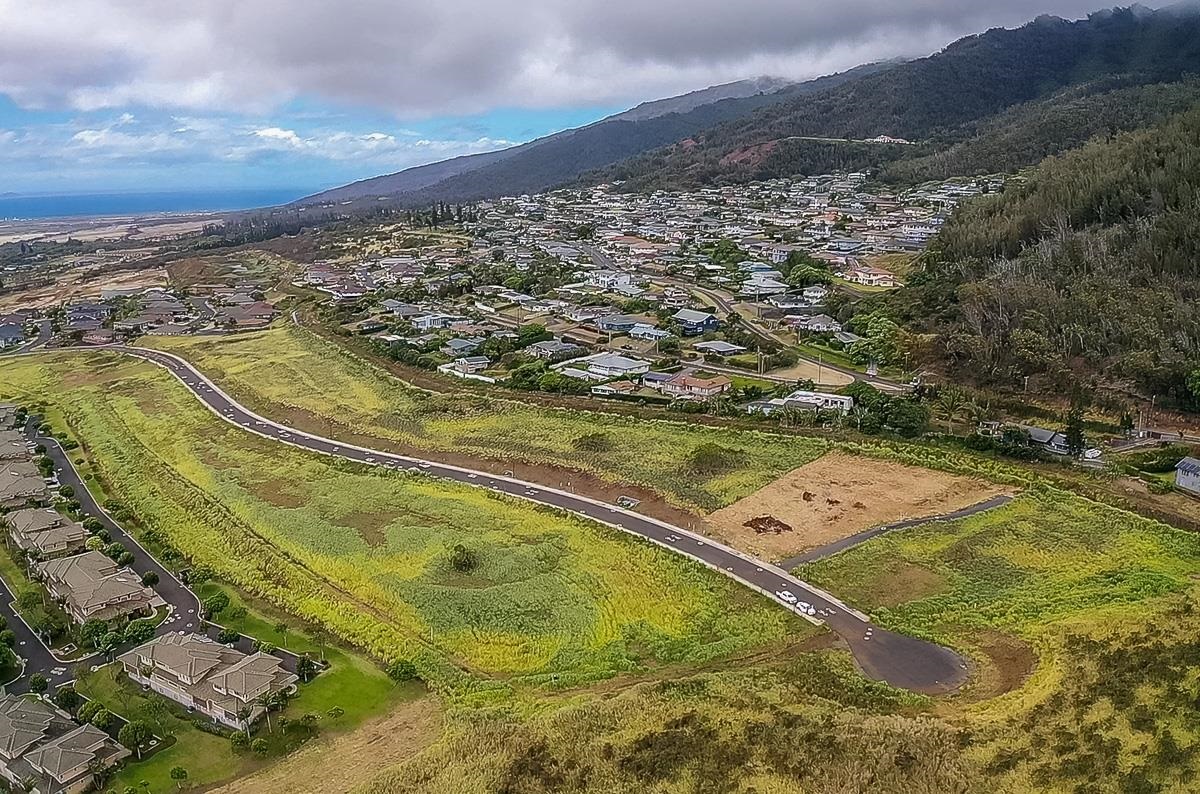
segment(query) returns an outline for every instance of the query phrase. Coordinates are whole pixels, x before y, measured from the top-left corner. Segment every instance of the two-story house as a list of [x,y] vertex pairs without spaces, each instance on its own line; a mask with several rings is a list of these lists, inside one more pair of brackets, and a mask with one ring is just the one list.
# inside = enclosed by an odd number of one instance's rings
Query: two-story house
[[260,652],[249,655],[199,635],[178,633],[160,636],[117,658],[126,674],[133,680],[189,708],[194,709],[231,728],[244,729],[265,713],[260,700],[286,690],[293,691],[298,677],[284,669],[279,658]]

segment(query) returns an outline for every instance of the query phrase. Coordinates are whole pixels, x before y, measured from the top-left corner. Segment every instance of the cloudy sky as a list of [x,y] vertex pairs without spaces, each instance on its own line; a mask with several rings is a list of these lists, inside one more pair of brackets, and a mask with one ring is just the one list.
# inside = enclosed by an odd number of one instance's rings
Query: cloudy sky
[[729,0],[236,0],[0,0],[0,193],[202,189],[261,187],[311,190],[456,155],[493,149],[587,122],[640,102],[763,73],[802,79],[885,58],[930,54],[961,35],[999,25],[1014,26],[1045,12],[1077,18],[1099,3],[1074,0]]

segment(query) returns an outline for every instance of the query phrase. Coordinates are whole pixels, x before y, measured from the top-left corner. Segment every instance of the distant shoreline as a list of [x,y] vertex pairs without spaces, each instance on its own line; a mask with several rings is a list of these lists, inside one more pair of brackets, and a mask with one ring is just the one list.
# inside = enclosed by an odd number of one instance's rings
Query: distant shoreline
[[45,221],[57,219],[79,220],[89,218],[127,218],[131,216],[239,211],[289,203],[309,194],[312,190],[298,188],[294,189],[263,189],[120,193],[89,193],[54,195],[0,195],[0,223],[19,221]]

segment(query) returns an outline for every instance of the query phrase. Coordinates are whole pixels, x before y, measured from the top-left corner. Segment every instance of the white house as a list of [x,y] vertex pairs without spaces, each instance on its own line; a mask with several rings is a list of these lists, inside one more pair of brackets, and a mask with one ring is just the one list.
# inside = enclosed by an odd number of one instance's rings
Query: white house
[[753,402],[746,405],[746,413],[760,413],[769,415],[777,411],[786,409],[803,410],[836,410],[844,414],[848,413],[853,408],[854,402],[853,398],[849,396],[803,390],[797,390],[785,397]]
[[1192,457],[1185,457],[1176,464],[1175,471],[1175,484],[1180,489],[1196,495],[1200,495],[1200,459]]

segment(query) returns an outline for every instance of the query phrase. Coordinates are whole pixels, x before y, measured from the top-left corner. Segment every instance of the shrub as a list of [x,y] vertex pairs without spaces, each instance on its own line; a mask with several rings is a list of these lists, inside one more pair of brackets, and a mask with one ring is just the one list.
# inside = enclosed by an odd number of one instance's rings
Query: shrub
[[387,673],[395,682],[404,682],[416,679],[418,678],[418,672],[414,664],[408,660],[398,660],[387,668]]
[[686,462],[688,469],[697,474],[706,475],[712,475],[728,472],[744,464],[748,456],[743,450],[735,449],[710,442],[706,442],[694,448],[687,457]]
[[147,571],[141,578],[141,583],[147,587],[152,587],[160,582],[160,576],[155,571]]

